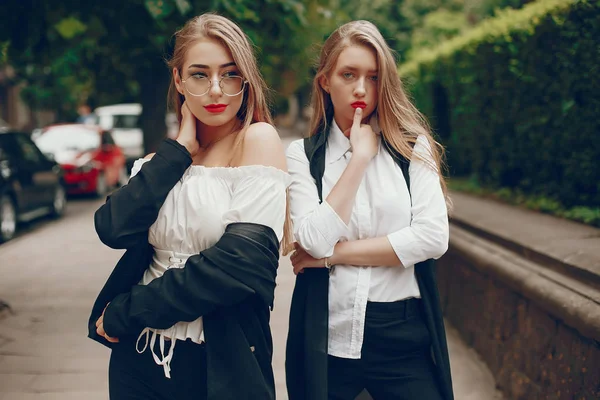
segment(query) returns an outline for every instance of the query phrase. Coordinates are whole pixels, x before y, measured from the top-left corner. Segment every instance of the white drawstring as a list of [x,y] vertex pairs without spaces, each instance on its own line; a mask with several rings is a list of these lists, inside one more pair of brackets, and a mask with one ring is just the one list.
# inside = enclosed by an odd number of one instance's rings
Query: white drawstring
[[[138,338],[136,342],[136,351],[140,354],[142,354],[146,349],[148,345],[149,335],[150,329],[148,328],[144,328],[138,337]],[[143,335],[146,335],[146,338],[144,348],[141,350],[139,350],[138,346],[139,342]]]
[[[157,365],[163,365],[165,376],[170,379],[170,365],[173,358],[174,349],[177,339],[175,329],[169,329],[166,333],[172,333],[171,343],[167,354],[165,357],[165,340],[164,333],[162,334],[153,329],[146,327],[141,332],[136,342],[136,350],[140,355],[148,348],[149,340],[152,355]],[[153,264],[156,271],[150,271],[153,277],[158,277],[162,275],[164,271],[173,268],[183,268],[188,255],[181,253],[176,253],[171,251],[155,249],[155,253],[153,257]],[[155,352],[156,335],[160,336],[159,344],[161,356],[160,358]],[[143,348],[139,350],[139,343],[145,336],[145,342]],[[146,284],[153,279],[149,279]],[[152,336],[150,338],[150,332],[152,332]]]
[[[165,345],[165,339],[163,335],[157,333],[156,330],[152,330],[149,328],[145,328],[140,334],[136,342],[136,351],[140,354],[146,350],[148,346],[148,342],[150,334],[150,331],[152,331],[152,336],[150,340],[150,346],[152,355],[156,364],[163,366],[166,378],[171,378],[170,373],[170,364],[172,360],[175,346],[177,339],[172,337],[171,341],[171,345],[168,352],[166,358],[164,353]],[[162,360],[155,354],[154,349],[157,335],[161,336],[160,337],[159,344],[161,355]],[[139,351],[139,342],[145,334],[145,343],[143,349]]]

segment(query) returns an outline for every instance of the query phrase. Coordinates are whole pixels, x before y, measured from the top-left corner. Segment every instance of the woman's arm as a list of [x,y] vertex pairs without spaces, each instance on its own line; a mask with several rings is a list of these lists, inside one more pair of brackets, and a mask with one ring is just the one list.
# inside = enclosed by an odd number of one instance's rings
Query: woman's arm
[[379,144],[375,133],[370,125],[362,124],[362,108],[356,108],[352,125],[350,129],[350,143],[353,150],[350,161],[346,167],[340,178],[333,187],[326,199],[330,206],[339,216],[347,226],[350,220],[357,192],[362,181],[368,165],[371,160],[377,153]]
[[173,140],[167,138],[160,145],[156,153],[126,185],[115,192],[108,197],[106,203],[97,210],[94,217],[95,227],[100,240],[108,246],[116,249],[129,248],[140,242],[148,240],[148,230],[155,221],[159,211],[169,192],[179,180],[192,161],[189,153],[184,146]]
[[160,277],[153,280],[147,285],[134,285],[129,292],[118,295],[109,303],[103,316],[103,330],[108,336],[116,338],[135,333],[146,327],[161,329],[167,328],[180,321],[192,321],[219,308],[234,305],[255,294],[274,291],[276,271],[278,259],[278,245],[276,237],[269,228],[255,224],[250,225],[238,224],[227,228],[222,238],[212,247],[188,259],[184,268],[173,268],[168,270]]
[[409,226],[387,235],[392,248],[403,265],[407,267],[429,259],[436,259],[440,257],[447,251],[449,242],[449,223],[446,202],[438,173],[432,166],[436,165],[431,154],[431,149],[426,136],[420,136],[415,145],[409,169],[410,179],[411,211],[412,219]]
[[343,242],[339,242],[335,247],[333,256],[329,258],[329,264],[336,265],[377,266],[397,266],[402,264],[386,236],[382,237]]
[[[170,269],[147,285],[135,285],[130,292],[117,296],[109,305],[104,316],[103,329],[109,336],[116,337],[135,332],[143,327],[166,328],[179,321],[192,321],[219,308],[233,305],[256,293],[256,285],[247,283],[260,276],[265,263],[273,262],[273,286],[275,277],[279,246],[276,237],[272,244],[266,235],[260,243],[255,243],[232,237],[227,227],[226,233],[215,246],[189,258],[183,269]],[[257,173],[235,182],[230,210],[224,214],[223,219],[226,225],[236,223],[250,223],[249,229],[265,231],[282,232],[285,217],[287,176],[284,172],[263,169],[264,174]],[[273,127],[267,124],[259,123],[252,125],[246,133],[240,166],[261,166],[285,169],[285,157],[279,136]],[[235,279],[236,271],[242,268],[253,272],[247,281]]]
[[338,241],[347,231],[347,226],[329,204],[326,200],[319,204],[319,198],[315,182],[310,173],[309,162],[305,154],[302,139],[292,143],[287,150],[287,164],[289,172],[292,178],[292,182],[289,188],[290,208],[295,240],[307,251],[316,258],[331,256],[335,245]]
[[[413,151],[422,155],[427,162],[413,156],[409,169],[411,186],[410,190],[412,206],[411,210],[412,218],[411,225],[385,236],[337,243],[333,253],[329,260],[329,264],[334,265],[377,266],[403,266],[407,267],[431,258],[439,258],[447,251],[449,238],[449,228],[446,204],[437,172],[431,168],[432,163],[428,143],[425,137],[420,137]],[[311,257],[300,249],[297,256],[292,260],[296,273],[307,267],[324,267],[324,260]]]
[[330,257],[333,253],[334,246],[347,231],[358,188],[364,176],[367,166],[377,151],[378,145],[377,137],[369,125],[361,125],[361,109],[357,109],[351,129],[350,140],[353,150],[351,158],[340,178],[336,183],[324,201],[320,205],[314,179],[310,173],[310,166],[300,141],[293,143],[287,153],[288,165],[289,170],[294,179],[290,189],[292,219],[294,223],[295,240],[310,254],[316,258]]

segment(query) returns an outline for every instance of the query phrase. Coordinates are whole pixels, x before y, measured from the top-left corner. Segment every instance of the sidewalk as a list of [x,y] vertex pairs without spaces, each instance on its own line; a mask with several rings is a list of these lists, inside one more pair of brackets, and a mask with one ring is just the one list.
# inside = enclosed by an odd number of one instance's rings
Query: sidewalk
[[479,237],[496,243],[535,263],[545,266],[539,270],[539,274],[564,285],[600,305],[600,229],[575,222],[508,205],[492,200],[484,199],[462,193],[452,192],[451,196],[454,204],[454,209],[451,218],[453,224],[473,233]]

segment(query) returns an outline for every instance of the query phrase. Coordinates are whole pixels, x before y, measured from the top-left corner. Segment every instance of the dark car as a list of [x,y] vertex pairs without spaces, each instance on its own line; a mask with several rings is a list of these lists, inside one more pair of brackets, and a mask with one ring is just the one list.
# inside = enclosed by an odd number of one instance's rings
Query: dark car
[[49,214],[57,217],[63,215],[66,204],[66,194],[62,180],[62,170],[58,164],[44,156],[27,134],[13,131],[0,132],[0,242],[8,241],[14,236],[19,222],[25,222],[41,216]]

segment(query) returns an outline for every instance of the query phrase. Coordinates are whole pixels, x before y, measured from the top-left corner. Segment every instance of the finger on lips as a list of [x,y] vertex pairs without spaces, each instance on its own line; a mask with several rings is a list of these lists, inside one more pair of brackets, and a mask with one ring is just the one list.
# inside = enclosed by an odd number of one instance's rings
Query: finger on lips
[[355,110],[353,124],[354,125],[358,127],[360,127],[362,119],[362,108],[358,107]]

